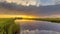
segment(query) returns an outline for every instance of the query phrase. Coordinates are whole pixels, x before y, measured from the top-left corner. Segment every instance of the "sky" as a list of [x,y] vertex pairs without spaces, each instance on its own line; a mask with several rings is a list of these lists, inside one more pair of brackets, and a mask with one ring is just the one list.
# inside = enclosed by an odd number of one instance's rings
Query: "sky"
[[56,0],[42,0],[40,1],[44,4],[42,5],[54,5],[56,3],[54,1]]
[[[26,14],[26,15],[37,15],[37,16],[45,16],[45,17],[60,17],[60,0],[0,0],[0,5],[2,8],[0,8],[0,14],[19,14],[20,15],[23,14],[24,15]],[[7,1],[5,2],[5,1]],[[7,2],[7,3],[6,3]],[[3,8],[3,9],[2,8]]]
[[[43,5],[54,5],[55,4],[55,0],[4,0],[5,1],[10,2],[8,3],[14,2],[18,4],[22,4],[23,5],[27,2],[29,3],[27,4],[25,5],[30,5],[28,4],[33,5],[38,5],[38,4]],[[2,1],[4,1],[2,0],[0,0]],[[37,4],[36,4],[36,3],[37,3]]]

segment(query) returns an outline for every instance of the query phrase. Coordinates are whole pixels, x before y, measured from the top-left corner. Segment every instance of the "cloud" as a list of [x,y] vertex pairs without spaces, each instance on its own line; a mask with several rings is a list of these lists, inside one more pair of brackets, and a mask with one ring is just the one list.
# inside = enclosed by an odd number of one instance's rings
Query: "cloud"
[[12,3],[12,2],[16,3],[20,5],[27,6],[31,5],[36,6],[42,5],[43,6],[51,5],[60,4],[60,0],[0,0],[1,1],[7,1],[8,3]]
[[55,0],[55,4],[60,4],[60,0]]
[[28,6],[32,5],[35,6],[39,6],[41,4],[36,0],[5,0],[9,3],[12,3],[13,2],[19,5]]
[[[13,15],[16,10],[17,14],[19,13],[19,14],[32,15],[42,16],[46,16],[49,17],[47,16],[51,17],[49,16],[54,17],[56,16],[53,16],[57,14],[59,18],[60,12],[60,5],[55,5],[43,6],[38,6],[40,7],[34,6],[33,5],[27,6],[19,5],[15,3],[9,3],[5,1],[4,2],[0,2],[0,7],[5,8],[6,9],[11,11],[5,12],[5,14],[8,13],[8,14],[13,13]],[[2,11],[2,14],[4,14],[4,11]],[[0,13],[1,15],[1,10]],[[20,1],[19,0],[19,2],[20,2]],[[0,9],[1,9],[2,8],[0,8]],[[15,11],[12,11],[13,10]]]
[[36,6],[42,5],[43,6],[51,5],[55,5],[55,0],[5,0],[10,3],[12,2],[16,3],[20,5],[27,6],[31,5]]

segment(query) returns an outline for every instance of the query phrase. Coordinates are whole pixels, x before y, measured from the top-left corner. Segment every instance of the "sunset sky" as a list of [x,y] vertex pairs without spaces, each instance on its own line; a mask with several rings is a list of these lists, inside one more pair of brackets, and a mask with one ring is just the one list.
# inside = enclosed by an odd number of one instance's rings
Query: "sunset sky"
[[54,5],[55,3],[55,1],[60,1],[58,0],[2,0],[0,1],[5,1],[10,2],[8,3],[14,2],[18,4],[20,3],[21,4],[25,4],[23,3],[28,2],[29,5],[30,3],[30,2],[35,5],[37,2],[37,4],[48,5]]
[[43,17],[43,16],[46,17],[60,17],[60,0],[0,0],[0,8],[1,6],[0,11],[0,15],[3,15],[1,14],[6,15],[17,15],[15,14],[20,15],[31,15]]

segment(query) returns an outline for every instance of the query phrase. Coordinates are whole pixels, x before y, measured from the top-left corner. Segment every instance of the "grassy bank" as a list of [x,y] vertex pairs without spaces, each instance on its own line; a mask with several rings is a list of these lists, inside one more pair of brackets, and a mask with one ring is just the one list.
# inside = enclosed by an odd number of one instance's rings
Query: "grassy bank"
[[23,19],[31,20],[42,21],[46,21],[51,22],[60,23],[60,18],[25,18]]
[[17,34],[19,31],[19,25],[15,24],[14,19],[10,18],[0,18],[0,34]]
[[33,20],[43,21],[46,21],[51,22],[60,23],[60,18],[38,18],[36,19]]

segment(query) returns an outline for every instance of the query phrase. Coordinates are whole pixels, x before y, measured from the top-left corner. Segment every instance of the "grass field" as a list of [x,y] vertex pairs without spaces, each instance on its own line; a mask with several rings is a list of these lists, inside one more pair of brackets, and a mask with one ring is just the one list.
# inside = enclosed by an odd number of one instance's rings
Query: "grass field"
[[15,25],[14,19],[10,18],[0,18],[0,34],[18,34],[19,30],[19,27],[16,23]]
[[51,22],[60,23],[60,18],[38,18],[36,19],[33,20],[43,21],[46,21]]
[[46,21],[51,22],[60,23],[60,18],[23,18],[26,19],[31,20],[42,21]]

